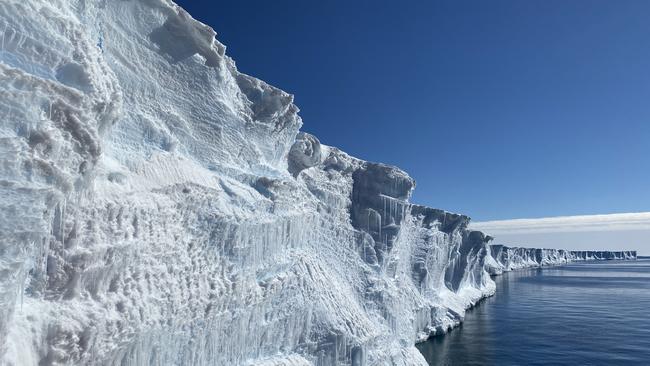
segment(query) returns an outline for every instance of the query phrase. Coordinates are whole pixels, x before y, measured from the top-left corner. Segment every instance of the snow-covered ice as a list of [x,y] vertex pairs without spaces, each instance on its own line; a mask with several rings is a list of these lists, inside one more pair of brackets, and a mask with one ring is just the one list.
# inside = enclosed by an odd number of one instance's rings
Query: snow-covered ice
[[427,365],[413,344],[458,324],[467,308],[495,291],[486,263],[495,262],[487,243],[491,238],[467,228],[469,217],[408,203],[416,183],[399,168],[359,160],[299,130],[302,124],[291,95],[238,71],[211,29],[168,0],[5,0],[0,3],[0,241],[0,363],[8,365],[385,365]]

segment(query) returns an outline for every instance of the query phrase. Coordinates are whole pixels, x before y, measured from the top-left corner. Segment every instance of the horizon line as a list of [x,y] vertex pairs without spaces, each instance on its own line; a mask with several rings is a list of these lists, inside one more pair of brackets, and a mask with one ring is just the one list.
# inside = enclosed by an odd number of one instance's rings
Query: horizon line
[[585,215],[559,216],[535,218],[524,218],[470,222],[470,227],[484,231],[495,233],[525,233],[591,231],[643,230],[650,230],[650,212],[639,212]]

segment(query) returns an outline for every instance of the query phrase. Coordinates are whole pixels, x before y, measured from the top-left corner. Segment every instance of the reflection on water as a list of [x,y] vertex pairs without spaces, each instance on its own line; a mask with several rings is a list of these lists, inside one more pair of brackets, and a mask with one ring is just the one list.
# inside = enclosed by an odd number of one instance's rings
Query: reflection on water
[[596,262],[572,264],[567,266],[516,271],[495,278],[497,285],[497,295],[484,301],[468,313],[462,326],[446,335],[435,337],[417,346],[431,365],[650,365],[650,259],[627,262]]

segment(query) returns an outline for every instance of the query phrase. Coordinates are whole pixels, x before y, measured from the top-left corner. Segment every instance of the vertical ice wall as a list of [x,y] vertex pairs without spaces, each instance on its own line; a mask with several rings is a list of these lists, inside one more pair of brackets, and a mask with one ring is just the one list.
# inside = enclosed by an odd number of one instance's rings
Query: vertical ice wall
[[637,251],[571,251],[571,256],[576,260],[631,260],[636,259],[637,255]]
[[211,28],[196,21],[170,1],[135,1],[31,0],[0,3],[0,93],[1,134],[2,230],[0,253],[0,359],[10,365],[101,364],[111,365],[176,364],[425,364],[413,345],[416,340],[459,323],[465,308],[494,290],[483,268],[485,237],[466,229],[467,217],[411,205],[408,200],[415,183],[404,172],[389,166],[364,162],[322,145],[315,137],[298,132],[301,122],[291,95],[238,72]]
[[636,259],[636,251],[569,251],[561,249],[546,249],[532,248],[510,247],[502,245],[490,245],[488,249],[490,253],[486,261],[486,270],[491,274],[500,274],[507,271],[525,268],[564,264],[574,261],[591,260],[631,260]]
[[35,354],[23,355],[8,348],[8,343],[21,337],[12,332],[17,309],[21,309],[30,297],[44,297],[43,275],[48,269],[49,249],[54,246],[65,246],[65,217],[68,205],[76,205],[77,198],[86,194],[102,152],[101,137],[117,119],[117,112],[121,103],[121,93],[112,72],[103,59],[92,40],[86,36],[84,27],[67,6],[60,7],[46,3],[3,1],[0,5],[0,149],[0,189],[3,198],[0,202],[0,354],[16,358],[16,363],[32,362],[40,358]]

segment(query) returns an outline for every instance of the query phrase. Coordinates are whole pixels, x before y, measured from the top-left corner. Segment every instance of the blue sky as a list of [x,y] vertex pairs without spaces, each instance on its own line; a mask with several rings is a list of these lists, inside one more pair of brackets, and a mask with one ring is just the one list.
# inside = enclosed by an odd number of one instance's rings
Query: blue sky
[[306,131],[315,134],[320,140],[361,158],[400,166],[418,181],[414,202],[467,214],[480,221],[517,218],[646,211],[650,209],[650,17],[650,1],[551,0],[543,1],[301,1],[297,0],[217,2],[189,0],[177,2],[198,19],[212,26],[241,70],[296,95]]

